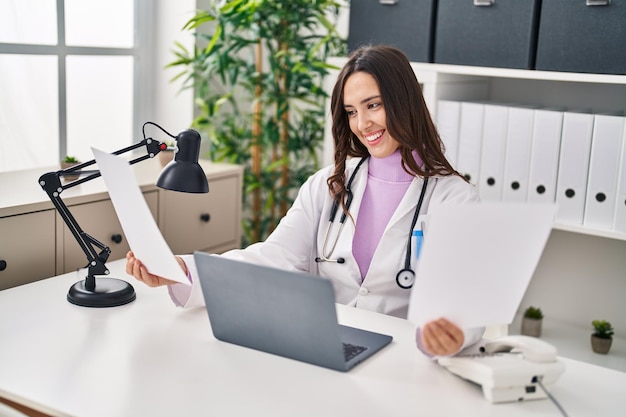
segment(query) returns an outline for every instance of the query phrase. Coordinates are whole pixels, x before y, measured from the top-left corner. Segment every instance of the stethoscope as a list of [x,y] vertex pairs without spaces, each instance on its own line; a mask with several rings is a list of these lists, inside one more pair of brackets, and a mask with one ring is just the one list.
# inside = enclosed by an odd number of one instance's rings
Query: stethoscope
[[[423,202],[428,182],[428,178],[424,178],[424,182],[412,221],[407,244],[404,267],[396,275],[396,281],[399,287],[405,289],[409,289],[413,286],[415,279],[415,273],[411,268],[411,249],[413,230],[415,227]],[[346,263],[342,256],[335,259],[331,258],[337,244],[340,235],[343,229],[347,215],[345,210],[341,215],[339,228],[334,237],[330,250],[327,249],[331,232],[334,228],[334,221],[340,204],[339,198],[335,198],[329,217],[329,222],[324,239],[321,256],[315,258],[315,262],[334,262],[340,264]],[[361,159],[355,168],[346,185],[346,193],[347,195],[345,205],[348,212],[354,195],[350,187],[359,169],[367,157]]]

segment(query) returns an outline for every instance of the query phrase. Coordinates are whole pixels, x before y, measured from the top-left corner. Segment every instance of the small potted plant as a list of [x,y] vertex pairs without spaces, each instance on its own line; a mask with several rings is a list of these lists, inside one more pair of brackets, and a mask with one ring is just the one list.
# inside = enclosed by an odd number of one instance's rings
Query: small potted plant
[[602,354],[606,354],[609,352],[612,342],[612,337],[614,333],[614,330],[610,322],[603,320],[593,320],[592,324],[594,331],[591,335],[591,342],[592,350],[597,353]]
[[541,309],[533,306],[529,306],[525,311],[522,319],[521,332],[522,335],[537,337],[541,337],[543,314]]
[[[61,163],[61,167],[62,169],[66,169],[72,166],[79,164],[80,162],[76,157],[67,155],[62,159]],[[62,177],[65,181],[73,181],[79,178],[80,175],[76,174],[78,175],[66,175]]]

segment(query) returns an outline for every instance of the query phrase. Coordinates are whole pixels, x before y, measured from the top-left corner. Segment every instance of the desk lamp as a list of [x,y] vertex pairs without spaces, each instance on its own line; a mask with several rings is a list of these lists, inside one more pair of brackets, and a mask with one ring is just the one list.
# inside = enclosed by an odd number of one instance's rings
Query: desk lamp
[[[85,279],[74,284],[68,292],[67,299],[70,303],[87,307],[112,307],[126,304],[135,300],[136,294],[131,284],[117,278],[101,278],[95,279],[96,275],[108,275],[110,272],[105,264],[111,252],[109,247],[83,231],[61,198],[62,191],[102,176],[99,170],[84,170],[82,169],[96,163],[95,159],[59,171],[46,173],[39,178],[39,184],[48,195],[63,220],[87,257],[88,263],[86,267],[88,271]],[[145,146],[146,154],[129,161],[131,165],[153,157],[167,148],[166,144],[151,138],[146,138],[145,129],[147,123],[156,126],[166,134],[176,140],[176,148],[175,158],[165,166],[156,182],[157,187],[171,190],[192,193],[207,193],[209,189],[206,175],[198,162],[200,146],[200,135],[196,131],[189,129],[174,136],[152,122],[146,122],[143,126],[143,141],[114,152],[115,156]],[[61,178],[75,174],[88,175],[62,185]]]

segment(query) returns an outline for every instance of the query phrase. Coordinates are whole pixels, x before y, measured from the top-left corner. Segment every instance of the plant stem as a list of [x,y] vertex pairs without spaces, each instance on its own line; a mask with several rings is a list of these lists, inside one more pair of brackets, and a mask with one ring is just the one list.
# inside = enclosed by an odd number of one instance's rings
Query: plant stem
[[[289,155],[289,112],[287,103],[283,101],[278,102],[283,103],[284,107],[280,122],[280,141],[282,149],[282,157],[287,159]],[[281,190],[282,196],[281,200],[280,217],[284,216],[286,213],[288,208],[286,194],[289,183],[289,167],[287,163],[282,164],[281,186]],[[283,70],[280,77],[280,96],[286,101],[288,96],[287,87],[287,73],[289,70],[283,61],[282,70]],[[288,46],[286,42],[280,42],[280,50],[287,54],[288,50]]]
[[[261,140],[262,128],[261,124],[262,116],[262,104],[261,97],[262,93],[261,80],[263,56],[262,51],[262,43],[260,38],[256,45],[256,59],[255,64],[256,70],[259,75],[255,89],[255,101],[253,115],[253,124],[252,128],[253,140],[251,147],[252,160],[251,161],[251,170],[256,179],[257,183],[261,181],[261,159],[262,147]],[[255,241],[260,239],[261,231],[260,217],[261,209],[261,188],[257,187],[253,192],[252,216],[253,232],[253,237]]]

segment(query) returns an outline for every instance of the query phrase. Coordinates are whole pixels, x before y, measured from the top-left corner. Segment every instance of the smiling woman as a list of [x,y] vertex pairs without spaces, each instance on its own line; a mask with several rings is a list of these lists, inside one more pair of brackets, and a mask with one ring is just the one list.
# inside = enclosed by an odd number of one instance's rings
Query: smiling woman
[[350,127],[352,131],[366,147],[371,155],[378,158],[384,158],[390,155],[399,147],[399,143],[388,133],[386,125],[386,115],[378,84],[372,75],[365,72],[357,72],[347,79],[344,89],[344,107],[348,115]]
[[[222,253],[224,257],[280,269],[303,271],[332,280],[336,302],[390,315],[406,318],[410,293],[418,263],[412,244],[414,233],[426,227],[424,214],[436,211],[446,204],[474,203],[479,200],[477,191],[454,170],[443,154],[443,146],[424,101],[420,87],[408,59],[399,49],[383,46],[360,48],[352,54],[339,74],[331,97],[332,129],[335,142],[335,164],[319,170],[308,178],[301,187],[293,204],[267,239],[242,249]],[[425,324],[416,334],[418,348],[429,355],[452,355],[481,338],[484,328],[461,328],[443,316]],[[175,283],[169,278],[150,273],[132,251],[127,257],[126,272],[150,287],[168,285],[174,303],[188,307],[203,303],[194,256],[178,255],[177,260],[193,285]]]

